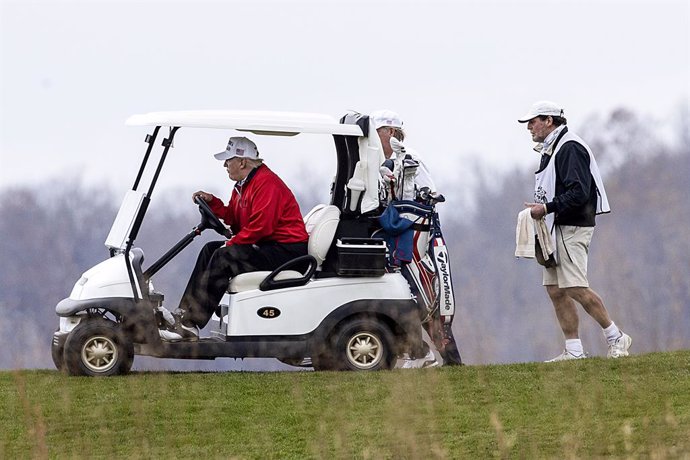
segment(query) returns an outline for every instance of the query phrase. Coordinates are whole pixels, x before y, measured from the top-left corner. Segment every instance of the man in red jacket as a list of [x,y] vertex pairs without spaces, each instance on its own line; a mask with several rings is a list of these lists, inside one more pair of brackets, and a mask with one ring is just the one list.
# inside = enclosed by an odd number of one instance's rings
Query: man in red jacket
[[228,206],[218,198],[204,191],[195,192],[192,198],[201,197],[208,203],[212,211],[230,227],[234,235],[230,240],[207,243],[201,251],[175,316],[176,323],[172,328],[160,330],[161,339],[170,340],[193,340],[199,337],[199,329],[207,324],[227,289],[231,278],[245,272],[274,269],[292,259],[307,254],[308,236],[298,204],[293,194],[281,179],[264,164],[254,143],[245,137],[231,137],[225,151],[215,155],[216,159],[223,161],[231,180],[236,182]]

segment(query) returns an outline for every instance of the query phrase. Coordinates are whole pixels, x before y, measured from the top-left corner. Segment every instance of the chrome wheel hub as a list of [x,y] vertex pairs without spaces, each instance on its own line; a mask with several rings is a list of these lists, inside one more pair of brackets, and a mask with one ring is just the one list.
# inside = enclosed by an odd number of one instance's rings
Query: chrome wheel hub
[[96,336],[87,340],[82,348],[81,356],[83,364],[93,372],[105,372],[112,368],[117,361],[118,355],[117,347],[112,339],[104,336]]
[[374,367],[381,361],[383,354],[383,347],[379,338],[375,335],[369,332],[360,332],[353,336],[348,343],[347,350],[347,358],[350,363],[360,369],[369,369]]

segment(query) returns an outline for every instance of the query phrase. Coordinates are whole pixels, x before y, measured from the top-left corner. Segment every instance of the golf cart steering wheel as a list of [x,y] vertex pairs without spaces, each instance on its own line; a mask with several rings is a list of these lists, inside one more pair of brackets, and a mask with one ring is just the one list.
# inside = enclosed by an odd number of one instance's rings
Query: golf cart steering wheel
[[208,204],[201,196],[197,196],[194,200],[198,205],[201,216],[201,221],[196,230],[200,232],[206,229],[211,229],[223,236],[229,239],[232,237],[232,233],[211,210]]

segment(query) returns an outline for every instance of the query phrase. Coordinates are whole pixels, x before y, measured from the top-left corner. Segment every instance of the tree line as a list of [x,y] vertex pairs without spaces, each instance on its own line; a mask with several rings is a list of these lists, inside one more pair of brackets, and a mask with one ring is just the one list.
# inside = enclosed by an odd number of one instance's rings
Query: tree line
[[[591,286],[601,294],[614,320],[634,338],[633,353],[690,348],[690,239],[687,232],[690,227],[690,125],[686,111],[681,113],[669,136],[651,128],[644,119],[622,108],[601,119],[591,119],[579,132],[591,144],[602,169],[613,213],[598,217],[589,266]],[[453,329],[467,363],[518,362],[547,359],[561,350],[563,340],[550,303],[541,284],[541,268],[532,260],[514,259],[516,215],[531,196],[535,162],[497,179],[484,176],[471,192],[458,183],[443,191],[449,203],[440,205],[444,233],[450,252],[458,309]],[[112,190],[86,186],[72,177],[33,186],[0,189],[0,336],[0,368],[51,367],[50,341],[59,321],[53,310],[57,302],[68,295],[80,274],[108,256],[103,244],[120,201]],[[146,250],[145,268],[199,222],[195,206],[179,206],[180,197],[174,192],[161,192],[152,202],[137,243]],[[186,249],[155,278],[156,289],[165,293],[168,307],[174,307],[184,289],[201,241]],[[581,311],[581,336],[587,352],[605,356],[605,343],[600,328]],[[305,176],[303,186],[294,190],[305,214],[315,202],[314,191]],[[469,192],[474,198],[471,204],[455,205]],[[205,233],[200,240],[216,238]],[[143,365],[155,367],[154,359]]]

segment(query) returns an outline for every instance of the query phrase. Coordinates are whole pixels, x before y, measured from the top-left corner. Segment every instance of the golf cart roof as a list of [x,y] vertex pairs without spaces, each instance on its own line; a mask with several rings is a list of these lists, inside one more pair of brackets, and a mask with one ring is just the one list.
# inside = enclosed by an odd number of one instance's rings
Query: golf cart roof
[[342,124],[329,115],[310,113],[258,111],[202,110],[190,111],[153,112],[133,115],[127,119],[126,124],[132,126],[158,126],[233,129],[240,131],[247,131],[256,134],[292,136],[301,133],[330,134],[336,135],[359,136],[363,135],[361,128],[357,125],[347,124]]

